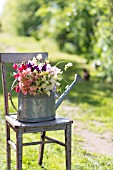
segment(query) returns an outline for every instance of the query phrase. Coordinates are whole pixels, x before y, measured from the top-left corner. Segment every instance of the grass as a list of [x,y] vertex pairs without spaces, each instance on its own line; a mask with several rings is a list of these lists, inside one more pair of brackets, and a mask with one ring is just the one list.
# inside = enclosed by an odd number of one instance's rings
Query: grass
[[[61,60],[71,61],[73,64],[73,68],[69,70],[64,74],[64,78],[70,83],[73,81],[75,73],[82,75],[82,69],[85,67],[89,69],[91,76],[90,82],[82,82],[77,84],[71,91],[67,98],[58,109],[58,113],[61,115],[66,116],[76,121],[82,122],[85,126],[85,128],[95,133],[100,133],[109,132],[113,133],[113,113],[112,115],[113,106],[112,102],[113,96],[113,88],[111,84],[105,82],[97,77],[98,72],[89,65],[87,65],[85,59],[81,56],[73,55],[65,53],[60,52],[56,44],[53,40],[49,39],[42,40],[39,42],[35,41],[33,37],[20,37],[12,36],[8,34],[0,34],[0,45],[1,43],[0,50],[3,52],[7,52],[11,48],[13,53],[15,51],[21,52],[38,51],[49,51],[50,61],[54,64]],[[74,132],[74,128],[76,129],[75,123],[73,126],[72,149],[72,170],[113,170],[113,157],[108,157],[104,155],[93,153],[88,152],[82,148],[81,143],[84,140]],[[38,148],[40,146],[26,147],[24,148],[23,165],[23,170],[65,170],[65,156],[64,148],[54,144],[50,145],[48,144],[45,148],[45,155],[43,165],[42,167],[37,166]],[[3,100],[1,84],[1,79],[0,82],[0,125],[1,123],[0,130],[0,170],[6,170],[6,161],[5,157],[6,153],[5,148],[5,131],[3,109]],[[62,140],[63,132],[48,133],[49,135],[57,138]],[[30,135],[26,135],[26,140],[28,141],[39,138],[39,134],[35,134],[31,137]],[[15,170],[15,156],[12,151],[12,170]],[[9,77],[8,84],[10,86],[12,81],[8,74],[7,76]],[[65,107],[71,107],[70,111],[66,111]],[[103,126],[98,126],[94,121],[98,122]],[[63,82],[63,91],[66,84],[67,83]],[[60,64],[59,67],[63,68],[64,64]],[[17,102],[16,95],[13,100]],[[72,112],[77,107],[77,111]],[[14,135],[12,131],[12,138],[14,138]],[[8,70],[11,71],[11,69],[9,66]],[[10,110],[13,110],[10,105]]]

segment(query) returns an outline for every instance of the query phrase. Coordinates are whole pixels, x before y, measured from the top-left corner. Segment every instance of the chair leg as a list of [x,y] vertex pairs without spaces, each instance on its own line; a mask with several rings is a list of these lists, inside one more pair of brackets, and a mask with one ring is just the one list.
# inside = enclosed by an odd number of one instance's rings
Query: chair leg
[[65,131],[65,143],[66,147],[65,145],[66,159],[66,170],[71,170],[71,124],[70,124],[68,125],[67,126],[67,127]]
[[[42,143],[41,145],[40,143],[40,148],[39,155],[38,164],[41,165],[42,165],[43,158],[44,150],[44,143]],[[45,140],[45,136],[46,132],[42,132],[41,135],[41,141],[44,141]]]
[[16,134],[16,170],[22,170],[22,132],[21,131],[17,131]]
[[7,161],[7,170],[11,170],[11,147],[9,143],[8,145],[8,140],[10,140],[10,127],[8,125],[6,121],[6,147]]

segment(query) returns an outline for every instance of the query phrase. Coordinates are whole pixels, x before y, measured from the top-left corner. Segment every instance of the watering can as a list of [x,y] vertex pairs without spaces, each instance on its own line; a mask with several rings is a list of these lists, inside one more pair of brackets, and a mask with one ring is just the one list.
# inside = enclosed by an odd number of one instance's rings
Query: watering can
[[18,110],[15,106],[12,100],[12,96],[11,93],[15,82],[13,82],[10,93],[10,100],[12,105],[16,111],[17,113],[17,118],[19,121],[26,122],[38,122],[47,121],[55,119],[55,114],[57,109],[66,97],[72,88],[77,82],[82,81],[82,79],[79,75],[75,74],[75,76],[74,80],[71,84],[64,92],[55,103],[55,93],[51,92],[50,96],[48,96],[45,94],[37,94],[36,96],[32,95],[29,94],[25,95],[21,92],[18,93]]

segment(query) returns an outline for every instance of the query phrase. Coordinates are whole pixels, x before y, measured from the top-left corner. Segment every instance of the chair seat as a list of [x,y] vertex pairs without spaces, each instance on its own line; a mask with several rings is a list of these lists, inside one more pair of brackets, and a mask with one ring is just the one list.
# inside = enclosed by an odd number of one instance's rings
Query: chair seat
[[23,133],[28,132],[35,132],[33,131],[39,132],[48,131],[57,130],[66,129],[66,125],[73,123],[73,121],[61,116],[57,115],[55,119],[54,120],[41,122],[35,123],[27,123],[21,122],[17,120],[17,114],[13,114],[6,116],[6,120],[12,128],[20,129],[21,128],[23,132]]

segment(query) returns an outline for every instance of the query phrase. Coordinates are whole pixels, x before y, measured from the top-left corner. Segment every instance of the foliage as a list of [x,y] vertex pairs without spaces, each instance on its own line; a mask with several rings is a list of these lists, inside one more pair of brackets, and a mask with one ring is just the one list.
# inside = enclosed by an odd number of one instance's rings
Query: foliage
[[[113,23],[112,25],[113,19],[112,13],[113,9],[113,5],[112,1],[108,0],[110,1],[103,1],[103,4],[100,4],[101,5],[102,13],[103,11],[102,15],[99,16],[99,20],[95,29],[95,42],[93,44],[92,54],[101,60],[102,64],[101,66],[102,66],[103,77],[107,79],[109,81],[113,81],[113,67],[112,69],[113,63],[113,30]],[[99,2],[97,3],[99,4]]]
[[103,73],[104,78],[106,78],[110,81],[113,81],[113,71],[112,67],[113,61],[113,55],[112,57],[113,51],[113,18],[112,14],[113,10],[113,4],[112,0],[107,0],[109,1],[103,0],[66,0],[68,1],[56,0],[51,1],[49,0],[42,0],[38,1],[32,0],[17,0],[15,3],[15,0],[8,0],[5,7],[3,16],[2,21],[3,28],[7,28],[7,30],[14,31],[20,35],[32,35],[38,40],[47,36],[55,38],[58,44],[60,49],[69,53],[75,54],[84,54],[84,55],[88,62],[95,59],[100,59],[102,64],[101,69]]
[[42,23],[41,18],[36,16],[36,12],[37,10],[40,6],[38,2],[39,1],[33,0],[16,0],[18,1],[12,0],[7,0],[7,2],[4,8],[4,10],[2,22],[3,28],[6,30],[14,33],[14,32],[20,35],[31,35],[32,30],[36,30],[38,25]]
[[82,1],[76,1],[76,3],[68,3],[63,12],[62,15],[60,10],[59,15],[61,15],[56,23],[60,23],[57,25],[56,24],[57,29],[55,30],[59,30],[56,34],[57,41],[59,42],[60,48],[65,50],[68,52],[72,53],[76,53],[81,54],[81,53],[90,54],[91,48],[92,48],[91,41],[92,38],[94,34],[94,27],[97,21],[97,14],[93,14],[92,16],[91,10],[95,8],[94,2],[84,1],[80,0]]

